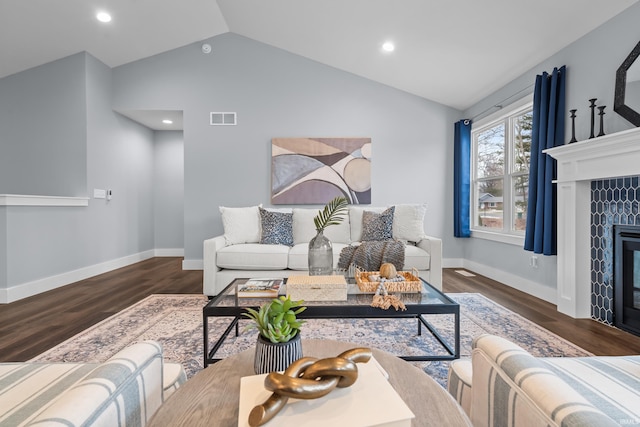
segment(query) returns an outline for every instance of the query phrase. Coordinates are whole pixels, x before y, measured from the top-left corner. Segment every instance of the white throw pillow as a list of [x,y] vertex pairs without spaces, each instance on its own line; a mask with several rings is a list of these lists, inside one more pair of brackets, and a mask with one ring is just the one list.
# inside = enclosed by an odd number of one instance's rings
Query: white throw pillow
[[[293,208],[293,234],[294,244],[307,243],[317,234],[313,219],[318,213],[320,209],[302,208]],[[343,220],[340,224],[328,226],[323,233],[332,243],[350,243],[349,218],[346,212]]]
[[395,209],[393,223],[393,237],[398,240],[414,242],[420,240],[419,237],[425,235],[424,228],[424,218],[427,210],[427,206],[423,204],[401,204],[395,205]]
[[230,245],[246,243],[259,243],[261,236],[261,230],[260,226],[261,222],[259,210],[260,205],[257,206],[234,208],[220,206],[219,208],[221,215],[226,245]]

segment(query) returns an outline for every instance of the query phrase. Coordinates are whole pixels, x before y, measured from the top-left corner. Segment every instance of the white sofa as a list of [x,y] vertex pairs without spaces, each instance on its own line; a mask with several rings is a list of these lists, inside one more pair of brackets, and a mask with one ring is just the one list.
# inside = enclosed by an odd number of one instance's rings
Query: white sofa
[[615,426],[640,424],[640,356],[609,356],[536,358],[520,347],[503,338],[487,334],[479,336],[474,340],[471,360],[461,359],[451,362],[449,369],[448,390],[463,408],[475,427],[503,426],[525,427],[571,426]]
[[146,341],[133,344],[119,352],[104,363],[50,363],[26,362],[0,363],[0,426],[108,426],[143,427],[167,398],[186,381],[186,373],[180,364],[164,363],[162,349],[156,341]]
[[[242,208],[220,208],[224,230],[224,234],[205,240],[203,257],[204,265],[203,294],[210,296],[218,295],[234,278],[245,277],[287,277],[292,274],[308,271],[308,243],[316,234],[313,218],[318,214],[318,209],[304,208],[282,209],[267,209],[268,211],[290,214],[292,234],[291,245],[259,243],[264,237],[259,205]],[[437,289],[442,290],[442,239],[425,235],[424,228],[424,220],[426,209],[424,205],[403,204],[394,206],[393,225],[393,238],[406,242],[404,270],[417,269],[420,276],[426,280]],[[348,214],[340,224],[327,227],[324,233],[332,242],[334,262],[336,268],[342,248],[361,241],[364,211],[381,213],[388,208],[349,206]]]

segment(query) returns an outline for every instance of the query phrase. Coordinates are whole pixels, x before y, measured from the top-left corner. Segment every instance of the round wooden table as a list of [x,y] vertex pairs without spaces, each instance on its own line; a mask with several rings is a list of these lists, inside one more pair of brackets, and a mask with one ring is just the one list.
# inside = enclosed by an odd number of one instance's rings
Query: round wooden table
[[[162,405],[149,422],[148,426],[210,426],[237,426],[240,385],[240,377],[254,375],[253,368],[254,349],[250,349],[211,365],[194,376],[181,387]],[[420,369],[388,353],[373,348],[373,355],[389,374],[389,381],[416,416],[412,425],[417,426],[437,425],[456,426],[471,426],[469,419],[448,392]],[[356,344],[327,340],[303,340],[303,351],[305,355],[321,358],[335,356],[348,349],[361,346]],[[277,426],[277,417],[271,422]]]

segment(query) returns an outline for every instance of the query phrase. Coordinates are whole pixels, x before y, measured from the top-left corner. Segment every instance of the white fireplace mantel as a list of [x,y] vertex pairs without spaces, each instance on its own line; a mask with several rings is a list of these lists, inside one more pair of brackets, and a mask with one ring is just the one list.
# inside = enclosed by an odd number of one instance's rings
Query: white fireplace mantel
[[640,175],[640,127],[546,150],[543,151],[557,160],[558,240],[557,271],[557,310],[575,318],[591,318],[591,255],[590,251],[591,181],[595,180],[636,175]]

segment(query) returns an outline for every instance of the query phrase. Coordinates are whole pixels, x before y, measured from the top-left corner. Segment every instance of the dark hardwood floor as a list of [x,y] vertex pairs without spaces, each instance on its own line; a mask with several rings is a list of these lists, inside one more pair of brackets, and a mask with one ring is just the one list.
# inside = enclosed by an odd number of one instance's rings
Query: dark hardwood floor
[[[41,294],[8,304],[0,305],[0,361],[25,361],[52,347],[151,294],[158,293],[202,293],[202,271],[182,271],[181,266],[182,258],[153,258],[148,260]],[[459,292],[471,292],[480,293],[551,331],[571,341],[594,354],[608,355],[640,354],[640,338],[588,319],[573,319],[557,312],[555,306],[480,275],[465,277],[450,269],[444,269],[444,291],[452,293]]]
[[466,277],[455,272],[455,269],[444,269],[443,290],[448,293],[470,292],[479,293],[581,347],[597,355],[619,355],[640,354],[640,337],[631,334],[590,319],[575,319],[558,312],[555,305],[544,301],[505,285],[480,275],[473,277]]
[[0,361],[25,361],[35,356],[142,299],[151,294],[165,293],[169,294],[190,293],[202,293],[202,271],[185,271],[181,269],[182,258],[153,258],[135,264],[37,295],[8,304],[0,305]]

